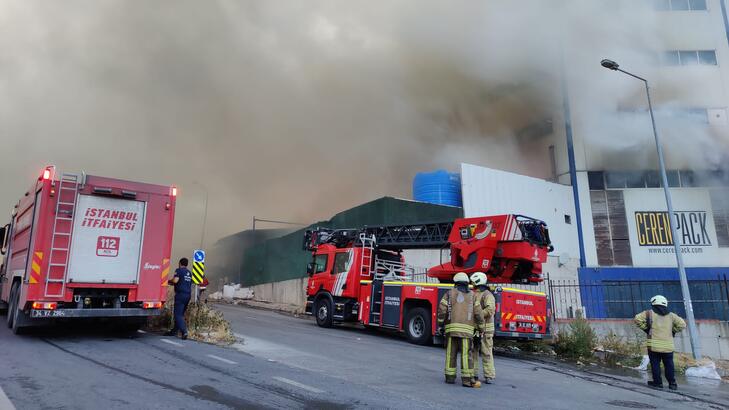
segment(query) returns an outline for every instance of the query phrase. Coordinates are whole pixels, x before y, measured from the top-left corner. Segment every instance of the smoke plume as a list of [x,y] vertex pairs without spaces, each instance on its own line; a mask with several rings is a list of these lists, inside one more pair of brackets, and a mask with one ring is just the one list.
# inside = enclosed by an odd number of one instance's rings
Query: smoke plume
[[[601,58],[612,57],[646,75],[656,75],[656,97],[662,107],[681,107],[693,98],[693,89],[658,75],[654,55],[664,47],[657,12],[637,1],[532,0],[444,1],[407,0],[384,2],[322,0],[302,2],[259,0],[63,1],[0,0],[0,128],[3,146],[1,206],[8,210],[45,164],[54,163],[61,169],[180,186],[175,252],[184,253],[201,242],[205,198],[210,199],[205,243],[249,226],[252,216],[308,222],[383,195],[409,196],[413,174],[441,167],[456,170],[461,160],[539,177],[550,177],[549,144],[563,157],[562,80],[566,78],[579,150],[585,153],[585,167],[607,168],[653,161],[649,122],[638,110],[628,122],[619,108],[644,108],[642,85],[598,67]],[[727,144],[727,139],[677,116],[666,139],[672,167],[721,161],[704,155],[706,144]],[[690,138],[696,142],[693,150],[674,149],[672,143]]]

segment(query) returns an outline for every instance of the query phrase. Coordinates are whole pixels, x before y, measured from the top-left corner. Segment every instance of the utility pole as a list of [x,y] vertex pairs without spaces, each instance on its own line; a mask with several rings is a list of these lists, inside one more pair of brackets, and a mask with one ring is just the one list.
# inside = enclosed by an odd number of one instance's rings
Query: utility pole
[[701,358],[701,351],[697,327],[695,321],[691,297],[681,249],[676,228],[676,218],[674,210],[665,167],[664,155],[661,142],[655,121],[648,81],[643,78],[619,68],[619,64],[611,60],[605,59],[601,61],[601,65],[606,68],[614,71],[618,71],[644,82],[647,97],[649,112],[657,151],[660,173],[666,201],[669,220],[680,281],[686,314],[693,356],[697,360]]

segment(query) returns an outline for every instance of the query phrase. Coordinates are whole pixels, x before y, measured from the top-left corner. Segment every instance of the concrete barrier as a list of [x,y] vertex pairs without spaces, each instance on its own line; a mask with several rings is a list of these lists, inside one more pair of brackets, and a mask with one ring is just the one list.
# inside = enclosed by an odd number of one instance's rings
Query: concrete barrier
[[308,278],[298,278],[289,280],[277,282],[255,285],[251,287],[253,291],[253,300],[272,303],[295,305],[303,307],[306,300],[306,295],[305,291]]
[[[702,355],[710,357],[714,359],[729,359],[729,322],[714,320],[698,320],[697,325],[701,347]],[[639,335],[645,335],[634,324],[632,319],[589,319],[588,321],[600,338],[602,338],[612,333],[618,336],[634,339]],[[680,352],[691,353],[691,347],[689,337],[688,330],[683,330],[674,340],[676,350]],[[568,327],[571,320],[567,319],[557,319],[557,329],[563,329]]]

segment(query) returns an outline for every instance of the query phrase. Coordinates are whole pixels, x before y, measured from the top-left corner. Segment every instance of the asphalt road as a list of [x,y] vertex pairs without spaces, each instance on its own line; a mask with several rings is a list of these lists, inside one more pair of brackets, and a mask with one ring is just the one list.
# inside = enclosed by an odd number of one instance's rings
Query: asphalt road
[[[15,337],[4,325],[0,329],[0,387],[18,409],[116,409],[139,408],[172,409],[281,408],[335,409],[340,408],[526,408],[553,409],[576,408],[651,408],[668,409],[717,408],[711,405],[667,392],[658,392],[632,384],[582,374],[549,365],[499,357],[496,364],[498,376],[495,384],[477,390],[444,384],[442,372],[444,352],[441,348],[415,346],[396,336],[350,328],[320,329],[311,320],[299,319],[267,311],[220,305],[241,341],[230,347],[219,347],[146,333],[119,335],[96,331],[53,331]],[[3,394],[0,390],[0,410],[3,405]]]

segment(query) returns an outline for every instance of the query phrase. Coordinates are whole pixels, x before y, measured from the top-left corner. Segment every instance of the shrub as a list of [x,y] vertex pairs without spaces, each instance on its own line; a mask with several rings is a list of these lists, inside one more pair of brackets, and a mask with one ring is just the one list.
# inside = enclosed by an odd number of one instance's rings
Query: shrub
[[561,355],[572,359],[589,358],[593,357],[593,352],[597,344],[597,335],[588,322],[583,316],[582,312],[578,309],[576,318],[571,322],[568,329],[562,329],[558,331],[555,346],[555,351]]
[[206,304],[202,302],[192,303],[188,306],[186,314],[186,322],[188,327],[188,331],[191,337],[197,340],[216,343],[232,343],[235,339],[230,328],[229,322],[224,318],[222,313],[216,310],[212,309]]
[[604,350],[604,355],[603,359],[605,363],[611,366],[622,365],[634,367],[640,364],[642,357],[642,343],[640,337],[631,338],[621,337],[612,332],[604,337],[600,342]]
[[[212,343],[221,344],[229,344],[235,341],[229,324],[221,312],[212,309],[206,304],[202,302],[189,304],[185,315],[185,319],[188,329],[188,334],[191,339]],[[150,318],[147,324],[147,329],[153,331],[168,331],[173,325],[173,315],[174,297],[168,297],[168,304],[166,304],[161,315]]]

